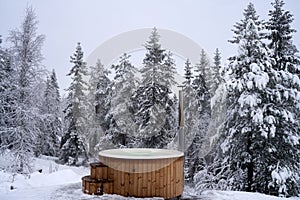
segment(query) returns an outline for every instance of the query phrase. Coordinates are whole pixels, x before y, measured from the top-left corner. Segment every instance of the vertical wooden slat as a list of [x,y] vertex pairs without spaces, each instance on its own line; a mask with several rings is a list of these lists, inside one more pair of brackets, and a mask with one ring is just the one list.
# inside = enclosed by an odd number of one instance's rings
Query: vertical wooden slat
[[164,196],[164,189],[165,191],[164,184],[164,177],[165,171],[164,173],[164,168],[160,168],[159,173],[159,184],[160,188],[159,192],[159,196]]
[[142,197],[147,197],[148,193],[148,178],[147,169],[147,165],[146,161],[141,161],[142,163],[142,174],[141,172],[142,180]]
[[86,193],[90,194],[90,185],[89,187],[90,183],[91,182],[86,181],[86,185],[85,183],[86,187],[86,191],[85,189]]
[[130,166],[129,167],[130,160],[124,160],[124,170],[123,168],[124,176],[124,196],[128,196],[129,194],[130,180],[129,176],[129,172]]
[[176,194],[179,188],[180,188],[180,173],[181,173],[179,169],[178,171],[179,164],[178,160],[179,162],[178,158],[175,162],[175,167],[176,171],[175,178],[175,186]]
[[124,161],[122,161],[119,166],[120,166],[119,170],[120,186],[120,194],[123,196],[125,196],[125,175],[124,168],[125,170],[125,165]]
[[108,178],[109,180],[113,180],[114,178],[114,172],[113,168],[108,167]]
[[116,194],[120,194],[120,182],[119,173],[117,169],[115,167],[115,158],[111,158],[110,161],[112,164],[113,175],[114,187],[113,187],[115,195]]
[[172,159],[172,163],[170,165],[170,194],[169,192],[170,197],[173,197],[174,193],[174,188],[175,190],[174,185],[175,187],[174,181],[175,177],[174,176],[174,168],[176,161],[175,159]]
[[156,188],[156,179],[155,181],[156,173],[156,169],[155,171],[156,167],[156,160],[153,160],[152,163],[153,164],[149,166],[151,166],[151,170],[150,174],[151,172],[150,178],[151,176],[150,180],[151,178],[150,183],[151,181],[151,187],[150,191],[151,191],[150,195],[151,197],[155,196]]
[[157,160],[154,161],[155,165],[155,170],[156,168],[155,175],[155,194],[159,194],[160,190],[160,174],[159,161]]
[[107,194],[113,194],[112,188],[113,186],[113,182],[111,181],[106,181],[108,182],[104,182],[103,185],[103,192]]
[[135,172],[132,174],[134,174],[133,189],[133,196],[136,195],[138,195],[138,188],[139,184],[139,180],[138,176],[139,178],[139,174],[137,170],[135,168]]
[[170,182],[169,170],[170,166],[168,165],[166,165],[165,168],[165,186],[166,184],[165,189],[166,187],[165,191],[164,195],[166,195],[163,197],[169,198],[169,194],[168,196],[169,190],[169,180]]
[[95,178],[96,174],[96,166],[92,165],[91,164],[90,170],[90,174],[91,178]]
[[141,173],[143,168],[143,164],[141,160],[137,160],[139,168],[138,175],[138,181],[136,187],[137,185],[137,192],[138,196],[144,197],[143,196],[143,188],[142,190],[143,184],[143,174]]
[[134,194],[134,174],[135,168],[134,170],[134,165],[133,161],[129,161],[129,195],[127,196],[133,196]]
[[82,181],[82,192],[85,193],[85,182],[86,182],[83,176]]

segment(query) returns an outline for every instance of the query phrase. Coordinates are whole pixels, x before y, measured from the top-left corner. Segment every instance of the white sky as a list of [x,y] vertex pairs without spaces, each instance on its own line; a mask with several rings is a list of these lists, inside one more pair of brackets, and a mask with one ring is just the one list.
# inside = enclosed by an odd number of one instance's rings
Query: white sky
[[[97,47],[103,42],[110,38],[123,32],[143,28],[156,27],[164,29],[168,29],[182,34],[190,38],[204,48],[211,58],[216,48],[220,49],[224,62],[226,58],[235,53],[235,47],[226,41],[232,38],[233,34],[231,30],[236,22],[240,21],[243,17],[242,13],[250,1],[248,0],[101,0],[27,0],[0,0],[0,34],[4,40],[8,35],[9,31],[19,27],[23,19],[25,9],[27,5],[32,5],[34,8],[39,21],[38,29],[38,33],[46,35],[46,40],[43,46],[43,55],[45,59],[42,63],[50,70],[55,69],[57,74],[60,88],[64,89],[68,87],[69,79],[66,75],[72,66],[69,61],[70,56],[74,53],[77,42],[81,42],[86,57]],[[300,47],[300,0],[285,0],[286,4],[284,8],[291,11],[295,19],[292,26],[299,32],[294,34],[294,41],[299,51]],[[262,19],[267,19],[268,11],[273,8],[270,3],[274,0],[252,0],[258,13]]]

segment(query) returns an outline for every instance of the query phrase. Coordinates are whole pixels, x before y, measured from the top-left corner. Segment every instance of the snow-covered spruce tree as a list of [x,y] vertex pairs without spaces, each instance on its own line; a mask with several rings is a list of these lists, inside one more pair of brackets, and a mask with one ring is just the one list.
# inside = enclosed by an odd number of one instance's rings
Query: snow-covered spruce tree
[[[9,127],[8,122],[10,116],[11,118],[10,113],[12,113],[10,104],[14,101],[13,100],[12,92],[14,89],[14,84],[13,79],[14,73],[11,62],[11,56],[7,49],[5,49],[0,46],[0,151],[1,153],[9,147],[7,145],[11,143],[7,128]],[[2,41],[1,36],[0,34],[0,44],[1,46]]]
[[222,73],[221,75],[221,68],[222,70],[221,61],[221,55],[218,49],[216,49],[214,58],[213,59],[213,63],[211,74],[212,78],[211,93],[211,121],[209,131],[215,132],[213,133],[208,133],[209,135],[213,135],[212,137],[217,139],[219,135],[222,131],[222,125],[224,120],[226,109],[226,89],[224,83],[224,78]]
[[37,145],[38,145],[36,154],[40,154],[52,156],[58,156],[62,127],[61,118],[60,120],[61,114],[60,103],[61,103],[59,91],[59,87],[57,81],[56,75],[54,69],[51,74],[47,79],[46,83],[46,87],[44,93],[44,99],[42,105],[41,111],[44,115],[42,123],[42,129],[41,133],[37,139]]
[[260,190],[255,179],[257,179],[256,174],[260,170],[259,167],[263,158],[260,155],[263,148],[260,144],[264,139],[262,133],[264,107],[266,102],[265,95],[266,88],[269,77],[267,72],[270,65],[268,55],[265,46],[262,42],[262,24],[257,15],[253,4],[251,2],[244,11],[244,15],[245,19],[235,25],[235,29],[233,30],[235,34],[234,39],[230,42],[238,44],[238,55],[230,58],[230,62],[227,69],[227,77],[226,81],[228,94],[228,108],[225,125],[225,132],[226,138],[222,145],[224,151],[229,156],[228,161],[232,171],[230,175],[234,180],[232,184],[232,189],[239,190],[255,191]]
[[109,126],[109,120],[106,119],[107,114],[110,106],[111,84],[110,79],[109,81],[108,75],[110,72],[106,69],[104,67],[100,60],[98,59],[95,66],[91,66],[89,74],[90,78],[89,80],[88,95],[88,121],[87,119],[88,127],[88,134],[87,138],[88,142],[88,152],[93,156],[97,156],[98,148],[96,147],[99,143],[101,137],[104,136],[105,130],[107,130]]
[[[244,19],[236,25],[234,30],[235,36],[232,42],[238,44],[238,55],[230,58],[230,62],[226,70],[226,80],[228,95],[228,110],[225,125],[225,134],[226,138],[222,144],[222,148],[228,157],[225,157],[229,163],[231,172],[230,177],[232,178],[231,187],[235,190],[242,190],[269,193],[269,187],[272,180],[271,173],[278,162],[286,163],[287,156],[281,157],[284,148],[279,149],[284,142],[283,133],[276,133],[276,123],[282,123],[276,120],[275,116],[281,114],[272,112],[278,105],[271,96],[276,95],[272,89],[272,83],[270,79],[274,75],[268,50],[266,46],[263,42],[264,34],[263,25],[256,13],[254,6],[251,2],[244,11]],[[286,154],[293,156],[293,149],[289,149]]]
[[184,77],[185,79],[183,83],[182,90],[183,94],[184,122],[184,131],[188,137],[185,138],[186,142],[186,146],[188,147],[185,158],[185,180],[190,183],[192,180],[194,175],[195,169],[195,163],[197,155],[196,148],[195,144],[193,144],[193,141],[198,130],[198,127],[197,129],[199,115],[198,108],[198,102],[196,98],[196,94],[192,84],[193,75],[192,68],[190,61],[188,59],[185,63],[184,72],[185,70]]
[[218,48],[215,50],[215,54],[213,58],[213,64],[211,68],[211,72],[210,76],[211,80],[210,87],[211,96],[214,96],[216,92],[217,89],[221,83],[222,82],[220,74],[221,64],[221,54]]
[[110,137],[113,143],[117,147],[130,147],[135,146],[134,137],[137,128],[134,122],[134,118],[133,107],[131,99],[135,91],[138,84],[137,76],[135,77],[137,70],[129,61],[130,56],[125,53],[120,57],[119,64],[115,65],[112,65],[112,68],[115,72],[114,85],[112,93],[111,106],[109,113],[110,116],[112,116],[110,126],[110,128],[107,132],[107,134],[111,135]]
[[[266,108],[266,128],[271,129],[265,133],[268,140],[265,145],[269,148],[269,152],[266,156],[266,170],[270,176],[265,178],[265,188],[264,192],[269,192],[278,195],[297,195],[300,193],[299,176],[300,171],[299,167],[300,159],[300,84],[300,62],[297,48],[293,43],[293,33],[297,31],[291,27],[293,20],[293,16],[289,11],[285,11],[283,7],[285,3],[281,0],[276,0],[272,3],[273,9],[269,11],[269,19],[266,24],[268,31],[267,39],[269,40],[268,46],[271,51],[270,55],[272,59],[272,69],[269,83],[270,91],[268,94],[269,102]],[[296,177],[298,177],[298,184],[296,178]]]
[[201,74],[204,79],[205,83],[206,87],[207,85],[208,90],[210,90],[212,82],[213,81],[211,75],[211,68],[209,60],[203,48],[200,53],[200,57],[199,64],[198,62],[195,66],[195,71],[197,74]]
[[[211,137],[210,142],[212,146],[216,145],[217,141],[219,141],[219,138],[218,138],[223,131],[223,124],[227,107],[226,106],[226,90],[224,82],[224,74],[221,74],[222,69],[221,62],[221,58],[220,53],[218,49],[216,49],[215,55],[213,59],[214,64],[212,67],[212,80],[213,80],[211,89],[212,93],[211,94],[213,95],[210,100],[211,104],[211,120],[210,122],[208,135]],[[211,157],[208,161],[209,166],[212,162],[211,158],[215,156],[213,155],[218,148],[217,146],[213,147],[212,151],[209,153],[207,157]]]
[[171,90],[170,86],[175,83],[174,78],[175,73],[174,62],[170,53],[166,53],[159,43],[159,36],[155,27],[145,45],[147,51],[144,59],[143,60],[143,66],[141,70],[142,77],[142,81],[134,96],[134,103],[136,106],[135,119],[139,127],[137,133],[142,138],[142,147],[147,147],[160,148],[168,144],[175,135],[174,128],[169,125],[174,118],[172,113],[174,112],[174,103],[170,97]]
[[162,65],[163,69],[165,80],[163,85],[167,86],[169,88],[170,92],[168,96],[168,100],[167,100],[165,105],[166,115],[165,121],[164,130],[167,130],[167,134],[169,137],[169,141],[173,139],[178,130],[178,103],[176,98],[176,94],[170,94],[172,93],[170,87],[171,89],[172,85],[176,85],[177,83],[175,80],[176,68],[175,61],[172,56],[174,55],[169,51],[168,51],[166,55],[166,59],[163,66]]
[[192,115],[193,119],[193,131],[192,138],[186,138],[187,143],[188,147],[186,154],[187,159],[188,175],[187,180],[192,183],[194,175],[203,168],[203,155],[201,155],[201,150],[203,150],[204,140],[207,134],[209,123],[211,119],[210,112],[210,93],[207,84],[206,80],[210,80],[209,78],[205,79],[205,76],[209,76],[210,72],[208,72],[209,63],[205,54],[202,50],[201,56],[200,63],[196,65],[196,74],[194,79],[190,86],[193,91],[189,96],[185,96],[186,99],[192,99],[194,106],[189,105],[187,108],[188,109],[187,114]]
[[[223,133],[225,114],[227,110],[226,101],[227,100],[226,91],[224,80],[223,66],[221,66],[220,73],[220,82],[216,90],[214,95],[211,99],[211,120],[209,126],[209,132],[207,133],[210,137],[210,150],[206,156],[200,161],[203,161],[203,167],[200,171],[195,174],[194,179],[194,183],[196,190],[200,193],[205,190],[229,190],[231,185],[230,172],[231,172],[229,163],[227,161],[228,157],[225,153],[224,155],[221,145],[225,138],[225,136]],[[214,62],[218,63],[218,59],[215,55]],[[214,64],[216,66],[219,64]],[[208,148],[204,146],[203,148]]]
[[96,98],[96,110],[97,120],[98,120],[103,131],[105,132],[109,129],[111,116],[108,115],[111,105],[112,85],[112,83],[108,76],[110,72],[107,68],[106,70],[105,67],[98,61],[96,65],[99,74],[99,78],[97,83]]
[[41,50],[42,44],[44,40],[44,35],[37,35],[37,22],[36,17],[32,8],[27,7],[25,17],[20,29],[18,29],[11,31],[8,40],[13,44],[11,48],[12,56],[13,60],[12,63],[16,72],[13,83],[17,86],[13,92],[14,98],[14,102],[11,102],[10,109],[12,112],[9,121],[8,133],[13,140],[9,145],[10,151],[14,158],[14,162],[10,170],[17,173],[22,173],[26,174],[30,173],[32,164],[31,159],[33,155],[34,148],[34,141],[36,137],[40,132],[39,121],[40,123],[42,117],[37,106],[39,104],[37,99],[34,99],[34,95],[36,86],[40,81],[40,64],[42,59]]
[[71,76],[72,81],[70,86],[68,89],[67,106],[64,111],[66,114],[65,119],[65,123],[68,123],[67,129],[63,134],[61,142],[61,151],[59,159],[62,163],[70,165],[74,165],[81,164],[87,160],[87,155],[86,148],[84,142],[84,138],[86,127],[85,128],[86,116],[86,109],[85,105],[86,99],[85,93],[87,85],[83,78],[87,75],[86,63],[83,60],[83,52],[80,43],[78,43],[75,52],[71,58],[70,62],[75,65],[71,69],[69,75],[67,76]]
[[200,118],[198,120],[198,125],[199,131],[198,133],[202,135],[206,133],[211,116],[211,105],[210,103],[211,99],[210,86],[211,78],[211,74],[209,66],[209,61],[203,49],[201,53],[200,63],[196,64],[195,77],[192,84],[194,89],[196,93],[196,98],[198,102],[198,110]]

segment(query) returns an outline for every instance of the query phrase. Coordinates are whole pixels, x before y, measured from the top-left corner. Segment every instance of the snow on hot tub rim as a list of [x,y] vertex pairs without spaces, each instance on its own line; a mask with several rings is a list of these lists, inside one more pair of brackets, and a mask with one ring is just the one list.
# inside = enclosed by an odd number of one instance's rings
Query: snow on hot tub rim
[[117,149],[112,149],[104,150],[99,152],[99,156],[108,158],[129,159],[135,160],[150,159],[148,160],[155,159],[159,159],[176,158],[183,157],[185,153],[176,150],[166,149],[145,148],[121,148]]

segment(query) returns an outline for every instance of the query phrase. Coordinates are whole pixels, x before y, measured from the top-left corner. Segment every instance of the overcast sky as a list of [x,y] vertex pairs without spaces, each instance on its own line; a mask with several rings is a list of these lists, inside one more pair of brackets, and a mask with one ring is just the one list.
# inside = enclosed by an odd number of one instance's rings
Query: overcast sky
[[[183,0],[96,0],[81,0],[83,1],[69,0],[0,0],[0,34],[4,40],[8,35],[9,31],[19,27],[23,19],[26,6],[30,4],[34,8],[39,21],[38,28],[38,33],[47,36],[42,50],[44,58],[43,65],[50,70],[55,69],[57,74],[60,87],[63,89],[68,88],[69,80],[66,76],[72,66],[69,61],[70,56],[74,53],[77,42],[81,42],[86,57],[96,48],[102,43],[108,39],[123,32],[142,28],[157,27],[163,29],[168,29],[182,34],[190,38],[204,48],[211,58],[216,48],[219,48],[222,54],[223,61],[231,55],[235,53],[235,47],[227,42],[233,35],[231,30],[234,24],[243,18],[242,14],[249,2],[253,2],[259,16],[263,19],[268,19],[268,11],[272,8],[271,4],[272,0]],[[286,4],[284,8],[291,11],[295,19],[292,26],[299,32],[294,34],[294,42],[300,50],[300,0],[285,0]]]

